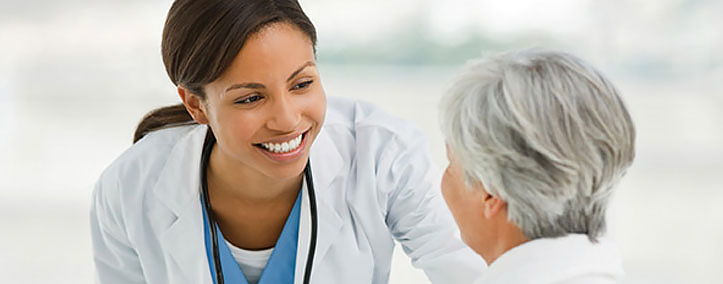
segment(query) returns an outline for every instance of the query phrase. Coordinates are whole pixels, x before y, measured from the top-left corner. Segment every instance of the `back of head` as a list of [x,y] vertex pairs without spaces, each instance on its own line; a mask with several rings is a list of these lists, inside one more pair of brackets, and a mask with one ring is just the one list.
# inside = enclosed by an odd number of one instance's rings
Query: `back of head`
[[598,71],[583,61],[569,54],[554,51],[527,50],[491,56],[471,63],[456,80],[442,102],[442,130],[452,153],[464,169],[467,181],[481,181],[489,193],[507,202],[508,219],[520,228],[527,238],[557,237],[572,233],[586,234],[593,240],[605,231],[605,211],[613,188],[631,164],[634,157],[635,130],[629,114],[615,87]]
[[[243,46],[247,39],[268,25],[281,22],[287,23],[297,28],[306,35],[314,47],[316,43],[316,31],[313,25],[300,6],[297,0],[176,0],[170,8],[163,31],[161,51],[164,64],[168,75],[175,86],[182,87],[201,98],[205,98],[203,86],[218,79],[231,64]],[[134,143],[148,133],[161,128],[192,122],[192,118],[181,104],[156,109],[147,114],[139,124],[134,135]]]

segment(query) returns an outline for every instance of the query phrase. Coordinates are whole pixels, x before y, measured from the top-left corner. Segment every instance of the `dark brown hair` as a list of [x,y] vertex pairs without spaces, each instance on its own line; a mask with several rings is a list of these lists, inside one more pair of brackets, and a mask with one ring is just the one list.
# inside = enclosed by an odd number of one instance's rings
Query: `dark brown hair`
[[[300,6],[297,0],[176,0],[170,8],[163,31],[161,50],[164,64],[168,75],[173,83],[205,99],[204,86],[218,79],[231,64],[249,37],[270,24],[282,22],[291,24],[307,35],[315,49],[316,41],[316,32],[315,28]],[[193,123],[193,119],[182,104],[158,108],[146,114],[138,125],[133,138],[134,143],[152,131],[168,127]]]

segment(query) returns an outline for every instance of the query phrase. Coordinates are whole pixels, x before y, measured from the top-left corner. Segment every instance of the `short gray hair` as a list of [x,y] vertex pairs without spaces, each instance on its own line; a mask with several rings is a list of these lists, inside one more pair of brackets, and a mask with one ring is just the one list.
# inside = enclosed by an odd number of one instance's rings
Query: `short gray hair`
[[634,159],[635,130],[630,116],[615,87],[597,70],[577,57],[561,52],[538,50],[525,50],[497,55],[470,62],[464,72],[458,76],[443,99],[441,105],[441,127],[452,156],[459,162],[464,171],[467,182],[482,182],[488,193],[507,202],[508,219],[520,228],[528,239],[563,236],[572,233],[586,234],[593,241],[605,231],[605,212],[612,190]]

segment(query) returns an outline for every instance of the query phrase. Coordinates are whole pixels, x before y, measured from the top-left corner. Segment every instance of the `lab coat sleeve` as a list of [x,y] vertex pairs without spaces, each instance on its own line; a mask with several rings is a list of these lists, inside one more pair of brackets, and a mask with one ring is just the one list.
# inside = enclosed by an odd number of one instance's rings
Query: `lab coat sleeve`
[[406,136],[394,136],[384,156],[387,161],[379,161],[388,164],[390,171],[381,171],[381,187],[390,189],[387,205],[387,224],[394,237],[402,246],[406,254],[411,258],[413,266],[422,269],[432,283],[472,283],[486,267],[483,259],[464,244],[459,237],[459,231],[441,195],[439,179],[441,173],[432,164],[427,151],[427,145],[421,132],[416,131]]
[[93,193],[90,216],[91,222],[91,232],[95,269],[95,282],[104,284],[113,283],[145,283],[139,258],[129,241],[125,232],[120,207],[120,202],[117,183],[105,182],[101,179],[97,184]]

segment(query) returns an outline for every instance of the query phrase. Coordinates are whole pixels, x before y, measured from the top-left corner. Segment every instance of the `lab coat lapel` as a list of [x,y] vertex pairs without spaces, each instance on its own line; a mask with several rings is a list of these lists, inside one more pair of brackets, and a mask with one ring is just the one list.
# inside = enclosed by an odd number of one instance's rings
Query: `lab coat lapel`
[[[200,161],[203,143],[207,127],[199,126],[180,139],[172,151],[166,164],[153,191],[158,201],[165,206],[158,206],[152,215],[167,216],[167,218],[149,218],[157,223],[153,227],[158,229],[159,241],[163,251],[171,260],[169,264],[169,277],[170,283],[212,283],[204,249],[202,210],[200,200]],[[174,279],[180,276],[181,279]]]
[[[162,228],[158,231],[160,245],[172,261],[177,274],[182,276],[183,281],[175,279],[181,283],[212,283],[208,263],[205,257],[202,212],[200,201],[200,158],[206,130],[206,126],[199,126],[182,138],[173,149],[153,191],[155,198],[160,204],[152,214],[166,218],[150,218],[151,222],[156,222],[154,228]],[[330,136],[322,129],[311,149],[311,164],[317,204],[318,228],[314,264],[318,265],[342,228],[343,222],[328,198],[331,194],[327,191],[334,190],[333,183],[344,167],[343,159]],[[311,220],[308,191],[302,192],[302,202],[295,276],[295,283],[302,283],[307,259],[311,234]]]
[[[342,158],[336,146],[330,136],[322,129],[311,149],[311,165],[316,197],[318,225],[316,249],[313,262],[314,266],[318,265],[342,228],[343,223],[342,219],[334,209],[329,199],[330,191],[334,190],[333,181],[339,175],[344,167]],[[306,190],[302,195],[302,203],[297,257],[294,284],[302,283],[309,249],[309,243],[311,235],[311,214],[309,206],[309,196]],[[313,271],[311,280],[313,281]]]

